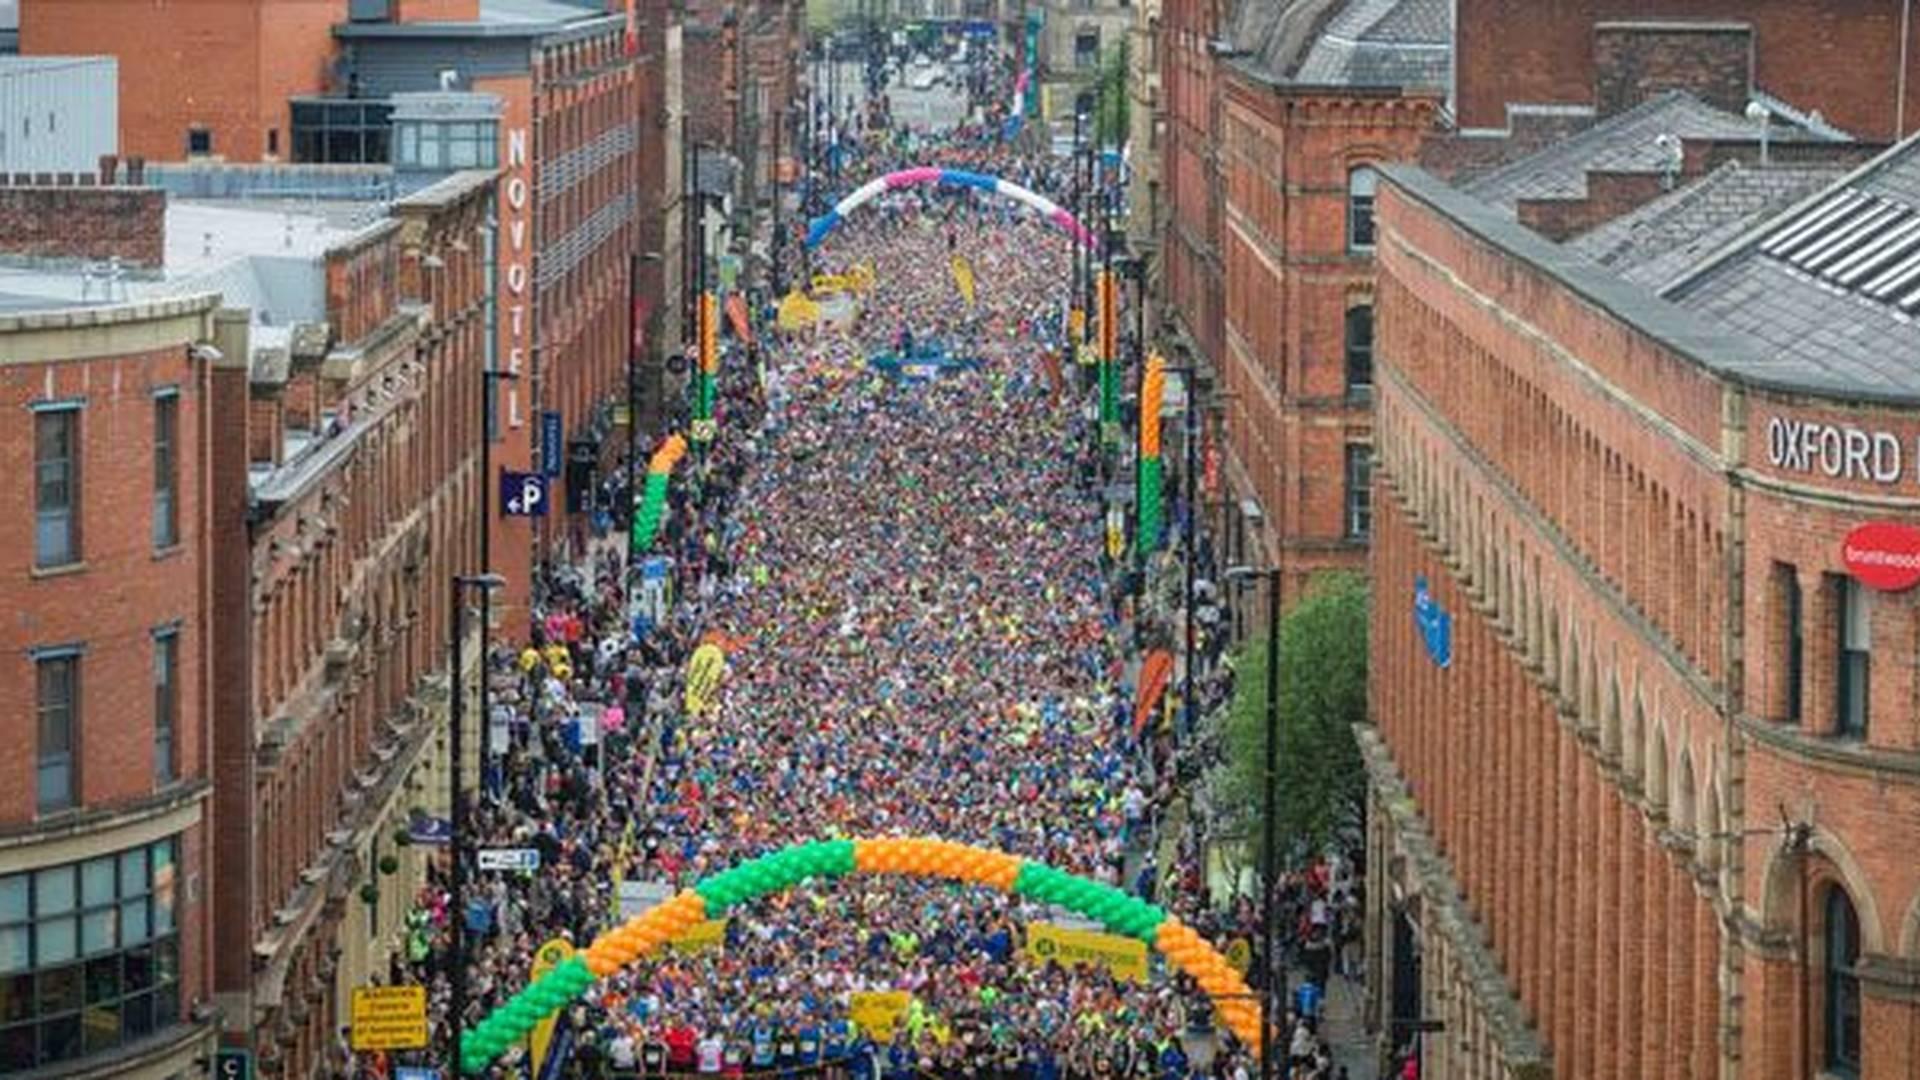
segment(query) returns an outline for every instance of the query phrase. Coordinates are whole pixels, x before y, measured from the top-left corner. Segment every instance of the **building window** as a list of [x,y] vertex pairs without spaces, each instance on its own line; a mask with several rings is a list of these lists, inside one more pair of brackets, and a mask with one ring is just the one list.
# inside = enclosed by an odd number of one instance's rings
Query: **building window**
[[43,813],[65,810],[75,805],[77,790],[77,748],[79,669],[80,656],[76,650],[39,653],[35,658],[37,671],[37,809]]
[[1373,371],[1373,309],[1369,304],[1349,308],[1346,314],[1345,331],[1345,361],[1347,397],[1351,400],[1366,400],[1371,396]]
[[171,548],[178,542],[177,521],[177,476],[176,455],[178,394],[169,390],[155,398],[153,446],[154,486],[152,541],[155,548]]
[[11,1067],[27,1069],[58,1064],[119,1047],[169,1027],[179,1020],[179,944],[175,918],[178,842],[172,838],[101,857],[0,877],[0,1058]]
[[1773,566],[1776,609],[1780,619],[1777,629],[1781,651],[1782,700],[1779,715],[1784,722],[1798,724],[1802,719],[1803,664],[1804,649],[1803,626],[1803,598],[1796,567],[1791,564],[1776,562]]
[[1860,956],[1859,925],[1854,907],[1843,889],[1835,886],[1828,890],[1824,913],[1824,1062],[1825,1068],[1856,1077],[1861,1067],[1861,995],[1857,967]]
[[36,440],[35,494],[36,500],[36,566],[46,568],[70,564],[80,560],[79,513],[80,491],[78,426],[80,413],[76,407],[43,409],[35,414]]
[[1371,448],[1364,444],[1349,444],[1345,449],[1345,531],[1348,539],[1367,539],[1371,532]]
[[1077,31],[1075,39],[1075,67],[1082,70],[1092,69],[1098,65],[1100,48],[1100,31],[1097,26],[1081,28]]
[[354,164],[386,164],[390,163],[391,104],[344,98],[340,99],[298,99],[291,103],[291,148],[293,161],[305,163]]
[[1374,206],[1377,183],[1377,173],[1372,167],[1362,166],[1352,170],[1349,175],[1348,212],[1348,247],[1350,251],[1371,251],[1375,245]]
[[270,128],[267,133],[267,154],[277,156],[279,153],[279,132],[277,128]]
[[176,746],[178,632],[170,628],[156,633],[153,639],[154,742],[154,778],[157,785],[164,785],[173,781],[177,775]]
[[213,151],[213,142],[210,130],[200,127],[189,128],[187,136],[187,154],[192,155],[210,155]]
[[1855,578],[1838,578],[1839,608],[1839,649],[1837,681],[1838,699],[1838,735],[1862,739],[1867,736],[1869,716],[1871,625],[1871,595]]

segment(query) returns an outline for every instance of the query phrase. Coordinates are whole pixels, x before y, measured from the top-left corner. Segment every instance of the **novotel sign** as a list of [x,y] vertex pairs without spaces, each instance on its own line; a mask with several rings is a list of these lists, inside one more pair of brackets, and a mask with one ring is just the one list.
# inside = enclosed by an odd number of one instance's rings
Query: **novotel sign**
[[1899,437],[1884,431],[1863,430],[1857,427],[1774,417],[1768,421],[1766,433],[1767,462],[1775,468],[1831,478],[1887,484],[1897,484],[1904,476],[1903,445]]

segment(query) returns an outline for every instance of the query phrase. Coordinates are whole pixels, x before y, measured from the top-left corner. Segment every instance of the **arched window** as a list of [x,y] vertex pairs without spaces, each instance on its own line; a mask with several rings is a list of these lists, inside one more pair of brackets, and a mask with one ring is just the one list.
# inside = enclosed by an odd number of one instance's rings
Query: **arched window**
[[1824,997],[1825,1067],[1856,1077],[1861,1067],[1861,995],[1857,969],[1860,951],[1859,925],[1855,908],[1843,889],[1836,886],[1829,889],[1824,908],[1824,950],[1823,969]]
[[1378,173],[1368,165],[1352,169],[1349,174],[1348,247],[1349,251],[1370,252],[1375,246],[1374,207]]

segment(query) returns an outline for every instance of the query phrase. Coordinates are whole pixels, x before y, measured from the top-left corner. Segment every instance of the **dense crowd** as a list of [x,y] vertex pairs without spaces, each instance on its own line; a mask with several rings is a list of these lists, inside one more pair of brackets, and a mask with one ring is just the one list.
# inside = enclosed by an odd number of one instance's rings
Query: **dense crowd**
[[[451,912],[438,875],[419,899],[419,942],[392,977],[430,985],[438,1033],[447,1031],[446,926],[468,920],[469,1027],[524,983],[541,942],[559,935],[582,946],[619,917],[618,881],[677,887],[792,842],[840,836],[931,835],[993,847],[1145,893],[1217,940],[1251,936],[1251,908],[1208,901],[1192,835],[1162,875],[1151,829],[1178,768],[1161,727],[1135,735],[1119,593],[1103,568],[1101,512],[1071,374],[1051,359],[1068,275],[1069,243],[1044,222],[973,192],[889,193],[843,226],[824,250],[834,269],[867,262],[878,280],[850,331],[808,330],[730,345],[718,410],[722,434],[706,457],[683,460],[660,553],[672,556],[677,591],[657,624],[629,611],[623,533],[541,573],[530,646],[489,656],[490,726],[502,735],[471,823],[477,846],[538,848],[537,874],[472,873],[468,911]],[[720,943],[670,951],[598,983],[561,1024],[566,1073],[799,1073],[820,1067],[848,1076],[1249,1077],[1251,1057],[1222,1033],[1205,1073],[1189,1058],[1190,1030],[1213,1029],[1203,994],[1179,976],[1134,983],[1099,969],[1066,970],[1022,955],[1022,928],[1053,913],[998,893],[872,877],[818,882],[731,911]],[[682,690],[686,658],[704,640],[727,650],[726,672],[711,708],[689,711]],[[881,374],[874,354],[913,341],[980,362],[971,370]],[[890,1041],[850,1021],[853,994],[904,989],[913,996]],[[1058,190],[1055,168],[976,147],[952,151],[952,161]],[[1300,881],[1303,942],[1350,898],[1327,882]],[[959,298],[949,263],[966,258],[979,290],[973,306]],[[866,175],[895,166],[878,146],[853,170]],[[494,1073],[525,1074],[524,1050],[512,1051]],[[1202,702],[1217,703],[1230,685],[1209,673]],[[1295,1077],[1319,1068],[1309,1034]],[[1211,622],[1202,637],[1212,658],[1220,640]]]

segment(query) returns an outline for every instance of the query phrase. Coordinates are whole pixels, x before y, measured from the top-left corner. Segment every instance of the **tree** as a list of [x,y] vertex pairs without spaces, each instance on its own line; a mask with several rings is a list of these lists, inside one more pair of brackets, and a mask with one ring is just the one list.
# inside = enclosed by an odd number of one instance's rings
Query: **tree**
[[1094,133],[1097,146],[1119,148],[1128,138],[1130,102],[1128,90],[1130,61],[1129,42],[1123,38],[1117,45],[1106,52],[1095,79],[1096,107],[1094,115]]
[[[1367,581],[1358,574],[1341,572],[1317,577],[1304,597],[1283,617],[1281,625],[1280,737],[1277,810],[1283,866],[1357,837],[1367,784],[1352,725],[1366,720],[1369,598]],[[1226,762],[1216,779],[1227,826],[1247,838],[1253,852],[1261,849],[1264,802],[1260,779],[1265,763],[1266,639],[1249,640],[1234,656],[1235,693],[1226,722]]]

